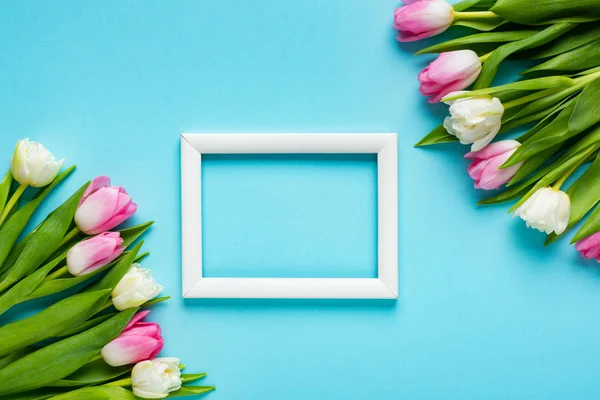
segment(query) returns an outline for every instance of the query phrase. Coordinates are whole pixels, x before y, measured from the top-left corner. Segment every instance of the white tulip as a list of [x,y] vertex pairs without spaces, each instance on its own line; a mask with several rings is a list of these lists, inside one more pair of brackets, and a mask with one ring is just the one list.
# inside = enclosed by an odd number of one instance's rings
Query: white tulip
[[553,232],[557,234],[563,233],[567,229],[571,211],[571,205],[569,197],[565,192],[550,187],[546,187],[537,191],[529,198],[514,212],[513,216],[518,216],[526,222],[527,226],[549,234]]
[[117,310],[123,310],[139,306],[157,296],[162,291],[163,287],[156,283],[149,269],[142,268],[139,264],[133,264],[130,270],[126,273],[113,290],[111,295],[113,304]]
[[[449,133],[457,137],[462,144],[472,144],[471,151],[479,151],[491,142],[499,131],[501,127],[501,121],[504,111],[504,107],[498,98],[487,96],[475,96],[475,97],[463,98],[444,102],[450,105],[449,111],[451,116],[447,117],[444,121],[444,126]],[[455,92],[449,94],[447,97],[454,95],[465,92]]]
[[142,398],[151,399],[158,399],[167,397],[169,393],[180,389],[182,382],[179,367],[180,360],[176,358],[156,358],[156,359],[144,361],[137,364],[133,368],[131,375],[132,386],[134,395]]
[[55,178],[62,166],[65,160],[56,161],[55,156],[41,144],[26,138],[19,141],[16,146],[11,162],[11,171],[14,178],[22,185],[36,187],[43,187],[47,185]]

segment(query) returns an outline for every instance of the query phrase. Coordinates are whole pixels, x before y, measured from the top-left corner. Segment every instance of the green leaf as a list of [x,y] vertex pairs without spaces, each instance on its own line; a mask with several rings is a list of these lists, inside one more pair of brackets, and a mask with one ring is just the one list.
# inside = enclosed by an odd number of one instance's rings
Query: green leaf
[[2,357],[0,357],[0,369],[1,369],[13,362],[34,351],[29,348],[25,348],[11,353]]
[[597,106],[600,105],[600,79],[596,79],[587,85],[583,90],[576,103],[575,108],[568,124],[570,130],[581,132],[599,122],[600,122],[600,113]]
[[442,101],[449,101],[463,98],[467,98],[477,96],[491,95],[500,91],[513,90],[534,91],[542,89],[549,89],[554,88],[569,87],[574,85],[575,81],[570,78],[562,76],[551,76],[519,81],[503,85],[470,91],[446,97]]
[[495,5],[491,8],[491,11],[510,21],[526,25],[533,25],[542,24],[557,20],[571,19],[579,21],[584,20],[591,20],[600,18],[600,0],[537,0],[533,1],[513,0],[498,0]]
[[128,247],[144,233],[153,225],[154,221],[150,221],[145,223],[141,224],[125,229],[119,230],[120,236],[123,240],[123,245]]
[[104,277],[90,287],[89,290],[112,289],[117,285],[122,278],[130,269],[137,255],[143,244],[141,240],[134,248],[113,267],[110,270]]
[[49,345],[23,357],[0,370],[0,396],[33,390],[53,383],[70,375],[86,364],[99,353],[103,346],[116,338],[128,323],[138,308],[133,308],[121,312],[110,319],[91,329],[79,334]]
[[55,263],[49,263],[23,279],[11,288],[4,294],[0,296],[0,315],[2,314],[15,305],[20,303],[24,298],[37,288],[47,275],[56,265],[59,261]]
[[102,358],[88,363],[72,374],[67,377],[49,385],[51,387],[69,387],[93,385],[104,383],[119,377],[131,371],[134,366],[128,365],[117,367],[110,367]]
[[563,109],[569,104],[559,104],[559,105],[525,116],[515,119],[509,119],[507,122],[503,123],[499,133],[503,133],[520,126],[534,122],[539,121],[537,125],[536,125],[526,133],[519,137],[517,140],[522,143],[525,141],[540,129],[552,121],[554,117],[554,115]]
[[474,85],[474,89],[480,89],[489,87],[497,73],[500,65],[507,57],[516,52],[541,46],[555,39],[575,27],[575,24],[565,23],[552,25],[537,33],[525,39],[505,44],[497,48],[484,63],[482,69],[478,78]]
[[[33,199],[16,212],[4,223],[0,229],[0,264],[4,264],[13,246],[36,209],[54,188],[74,171],[75,167],[74,165],[57,176],[52,183],[39,191]],[[3,267],[2,270],[8,269]],[[13,264],[11,262],[9,266]]]
[[183,383],[189,382],[201,379],[207,376],[207,373],[203,373],[199,374],[181,374],[181,379]]
[[[106,266],[92,272],[88,274],[74,277],[53,279],[51,280],[45,280],[32,292],[29,295],[22,299],[22,301],[27,301],[57,293],[87,281],[101,273],[106,271],[111,268],[130,253],[126,252],[119,258]],[[150,253],[146,252],[135,259],[135,262],[140,262]]]
[[597,41],[590,43],[561,54],[545,62],[531,68],[521,73],[522,75],[538,71],[579,71],[590,68],[595,67],[600,65],[600,42],[598,39]]
[[108,314],[104,314],[94,318],[88,320],[84,322],[80,325],[69,330],[60,333],[60,337],[66,337],[74,335],[82,332],[96,326],[102,322],[106,321],[106,320],[115,315],[115,313]]
[[43,340],[57,336],[67,329],[79,325],[95,314],[106,301],[110,294],[110,290],[98,290],[74,295],[59,301],[37,314],[5,325],[0,328],[0,356],[5,355]]
[[452,25],[455,26],[462,26],[467,27],[481,31],[490,31],[498,27],[507,23],[508,21],[500,17],[496,18],[488,18],[480,20],[474,19],[463,19],[455,20]]
[[575,103],[573,102],[559,113],[559,114],[553,121],[525,141],[501,167],[506,167],[514,165],[548,148],[563,142],[579,133],[576,131],[569,131],[568,122],[575,107]]
[[507,185],[508,188],[521,181],[529,176],[545,163],[561,148],[561,143],[536,154],[530,158],[525,161],[511,180]]
[[538,32],[535,30],[522,30],[518,31],[493,32],[489,33],[480,33],[459,38],[430,46],[415,53],[415,55],[445,52],[466,49],[472,49],[473,45],[488,43],[502,43],[520,40],[527,38]]
[[124,388],[116,386],[97,386],[95,387],[87,387],[50,397],[51,400],[136,400],[140,398],[134,396],[132,392]]
[[452,5],[453,8],[455,12],[459,12],[464,11],[482,2],[485,2],[485,0],[464,0],[459,2]]
[[176,391],[169,394],[166,398],[175,398],[182,397],[191,396],[208,393],[217,389],[215,386],[184,386]]
[[538,48],[534,50],[527,52],[527,59],[537,59],[555,56],[569,51],[598,39],[600,39],[600,27],[598,24],[591,23],[587,24],[582,24],[560,37],[544,46]]
[[572,244],[593,234],[600,231],[600,205],[597,205],[594,210],[589,216],[583,225],[572,239],[570,243]]
[[[600,200],[600,185],[598,185],[600,174],[600,152],[593,163],[579,179],[568,188],[566,192],[571,201],[571,212],[569,222],[565,233],[569,230],[585,216]],[[548,236],[547,245],[560,236],[553,233]]]
[[10,193],[11,186],[13,182],[13,177],[10,169],[6,174],[3,179],[0,183],[0,215],[2,214]]
[[35,269],[53,253],[60,245],[71,224],[80,199],[82,195],[89,183],[89,182],[83,186],[62,205],[53,212],[36,231],[28,242],[12,267],[8,275],[0,284],[0,291],[4,290]]
[[161,303],[170,299],[172,297],[168,296],[162,296],[164,297],[159,297],[149,300],[141,306],[139,307],[143,308],[155,305]]
[[509,120],[517,119],[540,111],[547,110],[556,104],[560,103],[563,100],[574,94],[586,86],[586,82],[580,82],[557,92],[532,102],[528,104],[511,117]]
[[416,144],[413,146],[418,147],[432,145],[437,144],[453,142],[457,142],[458,140],[456,137],[448,133],[446,129],[441,124],[435,128],[428,134],[424,137]]

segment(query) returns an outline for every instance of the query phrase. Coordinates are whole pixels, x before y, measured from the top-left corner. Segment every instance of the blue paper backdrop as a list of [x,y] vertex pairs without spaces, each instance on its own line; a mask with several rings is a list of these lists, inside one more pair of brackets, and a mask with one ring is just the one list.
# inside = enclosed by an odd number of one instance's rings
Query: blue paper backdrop
[[[125,186],[140,205],[135,222],[153,219],[157,222],[146,238],[151,257],[146,262],[173,300],[153,311],[152,318],[164,325],[165,354],[181,356],[191,371],[209,371],[207,383],[219,385],[207,398],[216,400],[391,399],[596,399],[600,385],[596,371],[600,354],[600,274],[595,263],[584,262],[565,241],[543,249],[543,235],[506,216],[506,207],[476,208],[478,196],[465,172],[464,149],[458,145],[416,150],[411,145],[442,119],[445,106],[429,107],[417,91],[416,74],[432,57],[413,58],[414,45],[399,46],[390,25],[396,1],[347,0],[95,1],[43,1],[2,1],[0,7],[0,155],[6,164],[16,139],[27,136],[41,141],[57,154],[79,165],[77,173],[52,196],[43,211],[49,211],[87,179],[99,174],[112,175],[114,183]],[[357,301],[184,301],[180,296],[180,235],[179,132],[346,132],[399,131],[400,241],[400,296],[397,302]],[[261,160],[214,160],[205,170],[206,200],[207,261],[216,274],[302,274],[304,266],[315,274],[372,276],[375,260],[373,166],[355,158],[330,164],[318,159],[305,159],[306,170],[295,160],[280,159],[261,170]],[[279,198],[291,213],[273,210]],[[277,226],[290,240],[283,240],[271,231]],[[321,182],[340,182],[330,192]],[[243,183],[253,175],[257,185]],[[288,182],[281,169],[294,175]]]

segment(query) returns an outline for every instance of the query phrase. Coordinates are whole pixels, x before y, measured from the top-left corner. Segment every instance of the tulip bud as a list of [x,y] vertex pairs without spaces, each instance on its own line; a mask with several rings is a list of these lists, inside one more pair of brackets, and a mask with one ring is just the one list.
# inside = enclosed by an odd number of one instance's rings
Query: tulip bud
[[509,167],[501,169],[500,166],[507,161],[520,145],[520,143],[514,140],[506,140],[493,143],[476,152],[470,152],[465,155],[466,159],[475,160],[468,166],[468,173],[475,181],[475,188],[479,189],[488,190],[496,189],[511,180],[520,168],[523,162],[521,162]]
[[149,269],[142,268],[139,264],[133,264],[130,270],[126,273],[113,290],[111,295],[113,303],[116,309],[121,311],[127,309],[139,306],[157,296],[162,291],[163,287],[156,283]]
[[438,102],[449,93],[465,89],[475,81],[479,75],[482,67],[481,62],[476,53],[470,50],[457,50],[459,51],[446,52],[442,53],[430,64],[419,73],[418,78],[421,85],[419,91],[426,96],[433,96],[428,102],[433,103]]
[[[449,133],[457,137],[462,144],[472,144],[471,151],[475,152],[487,146],[494,138],[501,128],[501,121],[504,111],[502,104],[498,98],[487,96],[478,96],[474,97],[464,98],[444,102],[450,105],[449,113],[452,115],[444,120],[444,126]],[[449,95],[458,94],[461,92],[454,92]]]
[[114,367],[132,364],[142,361],[152,359],[162,350],[164,343],[159,325],[155,323],[142,322],[145,317],[151,312],[149,311],[142,311],[137,313],[117,338],[105,345],[100,353],[107,364]]
[[581,256],[587,259],[596,259],[596,261],[600,262],[600,232],[597,232],[592,235],[578,241],[575,246],[576,250],[580,252]]
[[436,35],[446,30],[453,23],[454,17],[454,12],[452,7],[443,0],[426,0],[412,1],[404,2],[408,4],[395,10],[394,15],[394,29],[399,30],[397,40],[401,42],[409,42],[418,40]]
[[151,399],[163,398],[167,397],[169,393],[180,389],[182,382],[179,367],[180,360],[177,358],[157,358],[153,360],[143,361],[135,365],[132,371],[131,376],[132,387],[134,395],[142,398]]
[[92,272],[110,263],[122,254],[125,249],[123,245],[123,240],[118,232],[106,232],[82,241],[73,246],[67,254],[67,266],[70,273],[75,276],[84,275]]
[[80,230],[88,235],[92,235],[107,231],[117,226],[131,216],[137,210],[137,205],[132,200],[124,188],[117,186],[110,186],[110,178],[105,176],[101,176],[94,179],[87,188],[83,195],[78,208],[75,214],[75,222]]
[[64,163],[64,159],[56,161],[54,155],[41,144],[26,138],[18,142],[11,160],[11,171],[14,178],[22,185],[36,187],[43,187],[49,184],[56,176]]
[[569,196],[564,192],[550,187],[546,187],[538,190],[529,198],[514,212],[513,216],[518,216],[526,222],[527,226],[549,234],[553,232],[558,235],[564,232],[568,226],[571,210],[571,206]]

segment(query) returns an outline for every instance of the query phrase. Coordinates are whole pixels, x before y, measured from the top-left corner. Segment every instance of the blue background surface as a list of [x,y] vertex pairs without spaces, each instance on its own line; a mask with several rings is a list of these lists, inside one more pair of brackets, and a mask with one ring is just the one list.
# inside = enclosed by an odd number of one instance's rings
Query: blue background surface
[[[91,1],[0,1],[0,158],[7,160],[17,139],[27,136],[42,142],[58,155],[80,165],[75,175],[52,195],[39,216],[54,207],[87,179],[99,174],[111,174],[114,183],[125,186],[140,206],[133,223],[153,219],[157,222],[145,239],[152,256],[145,261],[173,300],[153,311],[152,318],[163,325],[166,344],[163,354],[181,356],[191,371],[209,371],[206,381],[219,389],[205,398],[217,400],[391,399],[551,399],[596,398],[600,385],[596,371],[600,354],[600,276],[596,264],[583,261],[565,241],[543,249],[543,235],[506,216],[506,206],[477,208],[475,202],[479,197],[465,171],[464,148],[457,145],[417,150],[411,145],[440,121],[447,108],[429,106],[417,92],[416,74],[432,58],[411,56],[417,45],[397,45],[390,25],[396,1],[345,0]],[[400,296],[397,302],[362,301],[184,300],[180,297],[179,132],[340,132],[399,131]],[[215,274],[271,274],[280,262],[299,261],[282,274],[299,275],[308,267],[316,276],[320,264],[327,267],[326,275],[371,275],[374,260],[372,167],[351,159],[330,168],[317,159],[308,159],[306,170],[294,165],[298,160],[280,160],[263,171],[260,160],[213,160],[207,168],[205,184],[214,188],[207,196],[208,261]],[[233,197],[250,170],[259,173],[252,202]],[[313,229],[326,214],[336,221],[322,226],[330,245],[290,228]],[[277,240],[268,227],[283,223],[293,239],[282,247],[259,242]],[[280,167],[299,170],[292,186],[299,194],[281,188]],[[293,214],[271,213],[267,208],[279,197],[292,209],[305,209]],[[257,223],[247,243],[239,242],[250,229],[233,216]],[[320,181],[337,182],[340,175],[340,191],[327,192]],[[219,254],[231,246],[227,238],[236,237],[239,254]],[[366,260],[362,266],[343,270],[345,261]],[[346,203],[332,215],[328,211],[335,202]],[[311,195],[324,195],[325,202],[310,201]],[[243,216],[251,208],[257,215]],[[231,260],[241,263],[224,267]]]

